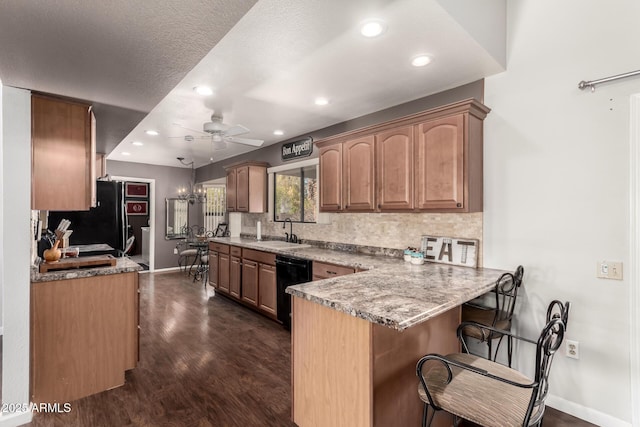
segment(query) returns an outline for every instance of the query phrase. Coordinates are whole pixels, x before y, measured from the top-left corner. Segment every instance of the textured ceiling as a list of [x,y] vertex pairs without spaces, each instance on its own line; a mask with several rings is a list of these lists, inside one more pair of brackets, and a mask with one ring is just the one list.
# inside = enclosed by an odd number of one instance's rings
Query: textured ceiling
[[[216,149],[207,138],[186,142],[185,135],[201,136],[202,124],[210,119],[212,111],[224,116],[224,123],[245,125],[251,131],[243,137],[264,139],[266,146],[321,128],[487,77],[505,70],[506,0],[326,0],[184,0],[148,1],[112,0],[104,2],[69,0],[0,0],[0,78],[4,84],[92,101],[96,112],[99,151],[109,153],[109,159],[174,166],[179,166],[176,157],[183,156],[198,166],[232,157],[250,150],[246,146],[228,143]],[[359,25],[370,17],[384,20],[388,29],[379,37],[370,40],[359,35]],[[429,53],[434,61],[424,68],[410,67],[409,60],[418,53]],[[200,84],[213,86],[214,95],[204,98],[194,93],[193,87]],[[322,108],[312,104],[315,96],[327,96],[331,103]],[[143,132],[148,129],[158,130],[160,135],[151,138]],[[284,136],[273,136],[274,129],[283,129]],[[142,147],[132,145],[133,140],[145,143]]]
[[108,152],[195,66],[254,4],[256,0],[172,0],[152,1],[110,0],[106,1],[66,0],[0,0],[0,78],[5,85],[51,93],[98,103],[96,110],[99,149]]

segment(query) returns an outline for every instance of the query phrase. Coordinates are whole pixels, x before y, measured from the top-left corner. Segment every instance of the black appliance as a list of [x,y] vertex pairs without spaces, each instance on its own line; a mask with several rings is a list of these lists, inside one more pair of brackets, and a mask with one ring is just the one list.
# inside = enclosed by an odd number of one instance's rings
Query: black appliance
[[285,293],[285,289],[291,285],[309,282],[312,280],[312,261],[306,259],[282,255],[276,255],[277,294],[277,316],[285,328],[291,329],[291,295]]
[[105,244],[114,249],[87,251],[81,250],[80,256],[108,254],[120,257],[124,252],[127,240],[128,227],[124,199],[124,182],[114,181],[96,181],[96,206],[87,211],[50,211],[48,219],[49,229],[54,230],[62,219],[68,219],[71,223],[69,229],[74,231],[69,238],[70,246]]

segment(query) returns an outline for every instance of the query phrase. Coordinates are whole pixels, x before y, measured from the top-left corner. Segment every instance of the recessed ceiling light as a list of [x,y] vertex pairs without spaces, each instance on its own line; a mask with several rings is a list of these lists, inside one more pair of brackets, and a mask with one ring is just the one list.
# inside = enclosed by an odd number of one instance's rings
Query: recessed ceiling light
[[316,98],[314,102],[315,102],[315,104],[319,106],[323,106],[329,104],[329,100],[327,98],[319,97],[320,98]]
[[128,152],[122,152],[121,154],[124,156],[128,156],[131,154]]
[[385,22],[378,20],[369,20],[362,24],[360,30],[361,34],[366,37],[372,38],[381,35],[385,31],[386,27]]
[[205,96],[209,96],[213,94],[213,90],[210,87],[206,86],[197,86],[195,87],[194,88],[194,92],[195,91],[200,95]]
[[144,145],[143,142],[138,141],[134,141],[133,140],[132,145],[138,146],[142,146]]
[[277,136],[281,136],[285,134],[284,133],[282,130],[274,130],[273,134]]
[[157,136],[158,134],[158,132],[154,130],[147,130],[144,132],[148,135],[153,136]]
[[425,54],[421,54],[416,56],[412,58],[411,64],[415,67],[420,67],[428,65],[431,61],[431,57]]

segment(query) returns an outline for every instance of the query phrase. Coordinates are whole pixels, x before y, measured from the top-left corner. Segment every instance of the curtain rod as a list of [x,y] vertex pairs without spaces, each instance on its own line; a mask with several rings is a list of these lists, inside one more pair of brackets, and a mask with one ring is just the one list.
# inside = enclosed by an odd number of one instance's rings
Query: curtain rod
[[588,81],[582,81],[578,84],[578,88],[582,90],[590,87],[592,92],[595,91],[595,86],[599,84],[611,81],[625,78],[634,76],[640,74],[640,70],[630,72],[626,73],[608,77],[596,80]]

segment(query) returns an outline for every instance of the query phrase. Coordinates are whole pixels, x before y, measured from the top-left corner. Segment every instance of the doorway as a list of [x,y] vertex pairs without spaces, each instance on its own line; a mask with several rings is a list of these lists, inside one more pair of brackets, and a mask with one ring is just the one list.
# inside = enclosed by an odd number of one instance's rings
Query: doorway
[[127,216],[133,238],[131,247],[128,252],[129,256],[135,261],[148,267],[149,272],[155,271],[155,233],[156,229],[155,220],[155,179],[120,176],[113,176],[112,180],[122,181],[126,182],[125,187],[125,201],[127,212]]

